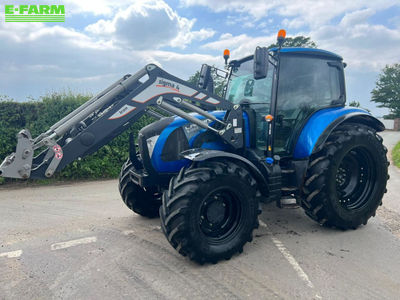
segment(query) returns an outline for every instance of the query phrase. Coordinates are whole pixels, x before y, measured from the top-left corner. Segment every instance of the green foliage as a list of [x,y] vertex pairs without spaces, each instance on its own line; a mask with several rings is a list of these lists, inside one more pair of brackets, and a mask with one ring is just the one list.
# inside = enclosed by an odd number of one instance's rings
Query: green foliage
[[[222,97],[224,86],[225,82],[224,79],[214,74],[213,78],[214,84],[214,93],[217,95]],[[200,77],[200,71],[196,71],[193,75],[189,77],[188,82],[193,83],[193,84],[197,85],[198,81]]]
[[349,106],[354,107],[360,107],[360,102],[356,101],[351,101],[349,104]]
[[[317,45],[313,40],[312,42],[311,37],[300,36],[296,36],[294,37],[289,37],[285,38],[285,43],[284,41],[283,47],[300,47],[311,48],[315,48],[318,46]],[[267,48],[271,48],[278,47],[278,45],[279,44],[275,43],[267,47]]]
[[198,81],[200,77],[200,72],[199,70],[197,71],[191,76],[189,78],[187,81],[193,84],[197,85]]
[[[0,159],[1,161],[10,153],[15,151],[16,142],[16,135],[21,129],[25,128],[29,129],[34,137],[45,131],[53,124],[88,100],[91,96],[69,93],[55,93],[44,96],[39,100],[34,100],[26,102],[16,102],[6,97],[0,97]],[[149,117],[143,116],[126,131],[96,152],[80,160],[76,160],[55,176],[58,179],[88,179],[118,177],[121,166],[128,156],[129,142],[129,131],[136,133],[140,129],[154,120]]]
[[371,92],[372,96],[371,101],[379,103],[378,107],[388,108],[391,114],[384,116],[387,118],[400,118],[400,65],[399,63],[391,65],[386,65],[379,77],[376,83],[376,87]]
[[354,100],[350,102],[349,105],[350,107],[354,107],[361,108],[369,112],[370,112],[370,110],[366,108],[361,107],[361,106],[360,102],[359,102],[355,100]]
[[215,77],[214,80],[214,90],[215,94],[221,97],[223,96],[224,85],[226,84],[226,80],[220,77]]
[[392,158],[395,165],[400,168],[400,142],[398,143],[397,144],[392,151]]

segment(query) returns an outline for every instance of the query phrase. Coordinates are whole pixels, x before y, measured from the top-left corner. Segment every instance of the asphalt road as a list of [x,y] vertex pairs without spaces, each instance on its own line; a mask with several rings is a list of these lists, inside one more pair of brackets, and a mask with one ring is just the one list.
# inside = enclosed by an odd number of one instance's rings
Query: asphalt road
[[[54,186],[7,188],[0,189],[0,299],[117,299],[124,298],[147,299],[207,298],[220,299],[260,298],[267,299],[291,299],[295,298],[314,299],[400,299],[400,291],[400,171],[390,166],[391,178],[383,205],[367,226],[345,232],[324,228],[308,219],[301,209],[278,209],[273,204],[263,205],[263,212],[260,217],[262,226],[256,231],[254,241],[246,246],[242,254],[214,265],[199,266],[176,253],[167,242],[161,231],[158,220],[148,220],[133,214],[123,205],[118,193],[116,180],[69,184]],[[390,147],[400,140],[400,133],[384,132],[385,144]]]

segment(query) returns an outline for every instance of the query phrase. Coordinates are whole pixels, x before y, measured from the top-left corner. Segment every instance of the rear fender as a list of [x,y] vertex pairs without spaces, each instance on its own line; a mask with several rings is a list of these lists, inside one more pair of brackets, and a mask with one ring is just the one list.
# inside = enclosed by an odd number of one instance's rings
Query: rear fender
[[378,120],[365,110],[357,108],[343,107],[337,108],[330,108],[317,111],[310,117],[303,129],[297,141],[293,155],[294,159],[302,159],[307,158],[312,154],[319,151],[323,146],[331,133],[338,125],[345,123],[355,123],[367,125],[379,132],[385,129],[383,123]]

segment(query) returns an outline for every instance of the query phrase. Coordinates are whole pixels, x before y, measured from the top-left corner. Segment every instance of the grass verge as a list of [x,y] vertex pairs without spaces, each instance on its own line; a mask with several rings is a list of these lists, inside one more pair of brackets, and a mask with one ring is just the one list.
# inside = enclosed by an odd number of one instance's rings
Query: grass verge
[[392,158],[395,165],[400,168],[400,143],[399,141],[393,149],[392,152]]

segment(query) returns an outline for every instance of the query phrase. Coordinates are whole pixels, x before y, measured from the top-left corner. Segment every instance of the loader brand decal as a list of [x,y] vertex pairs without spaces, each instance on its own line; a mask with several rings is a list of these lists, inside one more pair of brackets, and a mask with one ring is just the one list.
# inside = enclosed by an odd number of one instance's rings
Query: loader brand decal
[[10,4],[5,6],[5,22],[65,22],[65,9],[64,5],[14,5]]
[[109,118],[109,120],[112,120],[121,118],[125,116],[136,109],[136,107],[132,106],[126,104]]
[[167,94],[177,94],[189,97],[193,97],[197,92],[196,90],[186,86],[170,80],[167,80],[163,78],[157,77],[154,83],[140,93],[131,100],[139,103],[144,103],[156,97]]
[[179,92],[180,89],[178,84],[176,84],[172,82],[167,81],[163,79],[159,79],[161,80],[158,80],[158,84],[155,86],[157,87],[165,88],[169,88],[174,91]]

